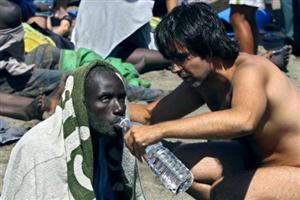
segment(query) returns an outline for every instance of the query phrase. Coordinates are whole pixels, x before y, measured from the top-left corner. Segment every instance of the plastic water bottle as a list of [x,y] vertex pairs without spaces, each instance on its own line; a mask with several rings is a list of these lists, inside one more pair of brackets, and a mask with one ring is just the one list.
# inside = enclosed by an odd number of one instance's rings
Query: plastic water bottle
[[[176,194],[184,192],[192,186],[193,180],[193,175],[185,165],[168,149],[163,146],[161,142],[155,144],[147,146],[145,150],[147,157],[143,157],[152,171],[160,180],[164,185],[167,188],[171,191]],[[126,118],[122,118],[118,124],[124,131],[127,131],[131,125],[130,120]]]

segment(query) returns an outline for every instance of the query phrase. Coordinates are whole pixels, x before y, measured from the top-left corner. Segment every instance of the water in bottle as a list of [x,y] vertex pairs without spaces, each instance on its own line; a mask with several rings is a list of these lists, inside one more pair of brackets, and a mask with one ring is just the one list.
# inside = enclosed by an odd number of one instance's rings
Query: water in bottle
[[161,181],[165,186],[175,194],[184,192],[192,186],[193,180],[193,175],[185,165],[170,151],[166,148],[165,148],[160,142],[149,146],[145,149],[147,156],[146,160],[148,165],[154,173]]
[[[184,192],[192,186],[193,180],[193,175],[189,170],[171,151],[166,148],[160,142],[155,144],[147,146],[145,150],[146,154],[144,159],[154,174],[159,178],[166,188],[167,188],[171,191],[176,194]],[[130,127],[131,123],[127,118],[122,118],[118,124],[123,130],[127,130]]]

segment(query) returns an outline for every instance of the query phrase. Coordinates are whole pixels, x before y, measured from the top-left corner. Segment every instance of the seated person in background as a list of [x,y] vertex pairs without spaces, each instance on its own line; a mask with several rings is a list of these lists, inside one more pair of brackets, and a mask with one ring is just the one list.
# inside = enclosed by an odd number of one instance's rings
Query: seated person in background
[[43,88],[44,93],[47,95],[51,93],[59,84],[64,74],[63,72],[55,70],[38,69],[33,65],[27,65],[24,61],[24,43],[23,39],[24,33],[21,21],[21,12],[19,7],[14,3],[7,1],[1,1],[0,4],[0,73],[0,92],[15,94],[23,96],[35,98],[39,95],[39,88]]
[[[27,27],[30,25],[31,29],[38,31],[46,36],[50,37],[57,47],[65,49],[74,49],[74,45],[67,38],[71,30],[72,23],[72,19],[69,17],[67,12],[61,9],[61,3],[65,4],[65,0],[59,1],[57,5],[59,8],[60,12],[59,16],[63,15],[65,16],[60,17],[58,24],[56,26],[52,26],[52,21],[51,23],[50,17],[53,12],[53,0],[35,0],[34,2],[31,0],[9,0],[15,3],[19,6],[22,12],[22,21],[29,24]],[[6,1],[8,0],[3,0]]]
[[[141,158],[147,145],[155,143],[165,138],[196,139],[217,140],[212,142],[202,143],[186,144],[176,150],[177,155],[191,170],[194,176],[194,182],[188,193],[197,199],[300,199],[300,117],[300,91],[274,64],[264,57],[239,52],[238,44],[227,36],[221,21],[207,4],[201,3],[188,4],[190,5],[176,7],[161,21],[156,30],[156,42],[161,53],[167,58],[173,61],[172,71],[180,76],[184,81],[171,93],[159,101],[143,107],[136,107],[129,111],[132,120],[152,125],[134,126],[125,134],[125,142],[132,153]],[[179,119],[205,104],[213,111],[204,113],[181,119]]]
[[[53,17],[55,1],[53,0],[33,0],[33,2],[36,7],[35,15],[29,18],[28,23],[32,23],[34,22],[38,24],[41,28],[52,30],[55,33],[59,35],[64,36],[69,33],[70,29],[72,25],[72,20],[68,15],[68,14],[65,9],[63,14],[63,10],[61,8],[60,10],[60,24],[57,26],[53,26],[51,20],[52,15]],[[59,3],[58,7],[60,7],[61,0],[58,0],[56,4]]]
[[[65,81],[65,76],[63,76],[60,85],[50,94],[46,96],[43,91],[43,87],[41,87],[38,96],[34,98],[30,98],[18,95],[8,94],[0,91],[0,115],[6,116],[22,120],[41,119],[47,118],[55,109],[55,107],[60,98],[60,94]],[[58,67],[67,73],[69,73],[79,67],[98,60],[103,60],[101,57],[88,50],[84,50],[75,52],[69,52],[65,54],[58,49],[48,45],[42,45],[26,56],[26,62],[34,64],[40,67]],[[104,61],[112,64],[118,70],[124,66],[124,69],[120,71],[125,77],[128,84],[127,89],[127,99],[130,101],[144,101],[151,102],[159,98],[164,95],[163,91],[142,87],[141,84],[146,82],[138,78],[138,74],[133,71],[130,71],[130,64],[122,64],[118,62],[113,62],[112,57],[111,59]],[[54,56],[58,53],[58,57]],[[65,60],[66,62],[60,62]]]
[[[62,50],[55,48],[42,48],[47,45],[39,46],[36,51],[29,53],[24,59],[24,42],[23,38],[24,32],[21,23],[21,13],[20,9],[16,4],[6,1],[1,1],[0,4],[0,90],[4,95],[0,95],[4,101],[0,101],[0,114],[25,120],[36,118],[41,119],[43,111],[52,112],[54,107],[49,104],[49,99],[52,104],[52,100],[57,101],[57,93],[55,89],[64,81],[64,74],[70,73],[52,69],[61,69],[60,61],[64,60],[64,64],[70,67],[74,65],[77,67],[81,66],[81,63],[86,63],[92,60],[99,60],[99,56],[92,53],[88,56],[84,52],[83,56],[79,51],[73,52],[65,50],[66,53],[61,53]],[[129,86],[127,90],[130,100],[139,100],[152,101],[162,94],[162,91],[153,90],[135,86]],[[46,105],[41,107],[37,104],[41,99]],[[33,107],[38,108],[38,112],[30,113]],[[42,93],[50,97],[46,99],[40,92],[42,88]],[[18,96],[23,96],[33,98],[31,99],[26,99],[22,97],[18,98]],[[9,97],[4,93],[15,95]],[[13,101],[6,101],[7,98]],[[81,51],[88,53],[91,51]],[[65,55],[62,59],[60,55]],[[71,57],[77,55],[80,57]],[[9,15],[10,18],[4,17]]]
[[93,50],[105,58],[112,57],[121,58],[123,62],[128,62],[134,64],[139,73],[145,73],[150,71],[166,69],[170,66],[170,62],[164,58],[158,51],[148,49],[148,46],[151,40],[149,22],[152,16],[152,10],[154,2],[150,0],[135,1],[119,0],[110,1],[104,0],[93,1],[87,0],[81,0],[78,10],[78,15],[76,19],[76,23],[72,35],[72,39],[77,49],[81,47]]
[[136,169],[136,161],[124,147],[122,131],[113,125],[125,115],[126,107],[125,102],[126,96],[124,79],[110,64],[99,61],[76,70],[73,74],[69,76],[66,82],[65,90],[62,96],[61,105],[56,107],[56,113],[27,132],[16,145],[12,151],[4,179],[4,185],[1,198],[6,199],[103,199],[145,199],[141,193],[139,178]]

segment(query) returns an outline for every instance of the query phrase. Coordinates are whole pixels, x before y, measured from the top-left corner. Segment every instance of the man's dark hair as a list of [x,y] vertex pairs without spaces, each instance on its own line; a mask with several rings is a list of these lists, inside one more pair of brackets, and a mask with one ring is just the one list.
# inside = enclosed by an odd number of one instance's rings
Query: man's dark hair
[[122,76],[116,69],[111,66],[106,65],[98,64],[89,71],[87,75],[85,80],[84,87],[85,94],[92,91],[89,90],[89,86],[90,87],[94,84],[93,79],[93,77],[98,76],[102,73],[105,72],[119,73],[121,78]]
[[3,0],[1,0],[0,3],[0,29],[14,28],[19,26],[22,22],[22,13],[20,7],[16,4],[9,1]]
[[177,59],[181,56],[177,49],[182,49],[186,48],[189,52],[194,53],[201,57],[201,58],[218,57],[225,60],[234,61],[238,55],[239,51],[238,43],[227,36],[223,23],[214,12],[210,6],[204,3],[190,3],[192,4],[179,6],[173,9],[172,12],[165,16],[157,27],[155,34],[155,38],[159,51],[163,54],[165,58],[172,60],[173,59]]

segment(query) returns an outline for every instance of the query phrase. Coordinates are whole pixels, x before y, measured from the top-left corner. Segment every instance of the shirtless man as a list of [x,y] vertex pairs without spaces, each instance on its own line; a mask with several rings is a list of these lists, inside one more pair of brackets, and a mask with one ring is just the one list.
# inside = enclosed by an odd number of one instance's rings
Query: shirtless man
[[[156,31],[156,42],[161,53],[168,59],[174,61],[172,71],[180,76],[184,81],[169,95],[157,102],[144,106],[131,105],[131,119],[152,125],[134,126],[125,134],[126,144],[132,153],[139,158],[143,155],[145,147],[166,138],[195,139],[209,139],[213,142],[183,145],[176,150],[178,156],[191,170],[194,176],[194,182],[188,193],[197,199],[300,199],[300,92],[280,70],[266,58],[245,53],[239,53],[238,45],[227,36],[220,21],[207,4],[197,3],[176,8],[162,20]],[[206,103],[212,112],[181,119],[182,117],[198,108]]]

